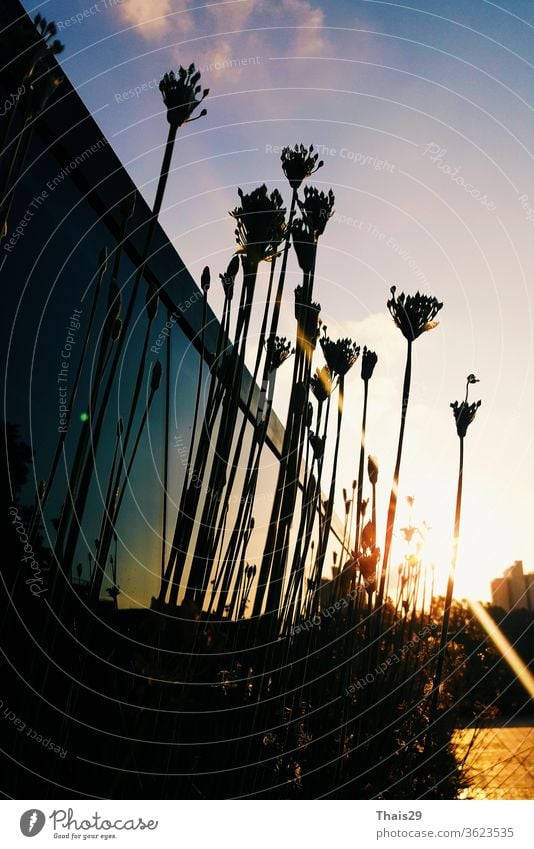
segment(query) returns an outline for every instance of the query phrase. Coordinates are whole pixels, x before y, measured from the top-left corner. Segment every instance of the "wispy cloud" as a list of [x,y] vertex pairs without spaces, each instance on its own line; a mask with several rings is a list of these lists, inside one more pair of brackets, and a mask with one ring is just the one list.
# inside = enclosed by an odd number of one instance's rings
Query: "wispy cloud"
[[169,34],[186,36],[194,29],[194,20],[192,15],[186,8],[176,9],[176,3],[171,4],[171,0],[122,0],[121,4],[116,7],[117,13],[122,22],[127,25],[137,27],[139,35],[148,40],[159,39]]
[[208,57],[221,56],[228,59],[233,50],[226,34],[232,33],[233,40],[238,39],[241,53],[249,52],[261,42],[267,53],[269,46],[283,41],[289,54],[299,56],[313,55],[321,52],[328,44],[323,27],[325,14],[322,9],[308,0],[284,0],[274,3],[263,0],[230,0],[201,7],[169,0],[124,0],[115,10],[123,23],[137,28],[138,35],[147,40],[156,40],[207,37],[210,45],[203,48],[196,42],[196,53],[198,61],[208,61]]

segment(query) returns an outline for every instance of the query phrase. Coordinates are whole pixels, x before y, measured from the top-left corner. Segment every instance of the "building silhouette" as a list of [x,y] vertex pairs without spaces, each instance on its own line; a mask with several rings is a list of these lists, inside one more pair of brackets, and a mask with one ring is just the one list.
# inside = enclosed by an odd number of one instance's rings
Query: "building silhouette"
[[523,562],[518,560],[504,570],[503,576],[495,579],[491,583],[492,603],[508,612],[517,609],[527,609],[531,612],[534,608],[534,572],[524,574]]

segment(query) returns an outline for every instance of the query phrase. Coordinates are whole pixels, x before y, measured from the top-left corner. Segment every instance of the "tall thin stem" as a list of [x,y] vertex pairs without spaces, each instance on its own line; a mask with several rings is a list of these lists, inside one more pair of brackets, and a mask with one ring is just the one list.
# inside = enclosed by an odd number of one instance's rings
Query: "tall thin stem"
[[396,512],[399,479],[407,410],[409,400],[412,366],[412,341],[407,339],[407,353],[404,377],[400,426],[396,460],[387,516],[386,534],[379,590],[376,601],[377,609],[381,606],[383,599],[392,541]]
[[202,374],[204,366],[204,349],[205,329],[207,310],[208,291],[205,290],[202,305],[201,331],[200,344],[201,348],[199,362],[196,393],[193,420],[187,461],[185,475],[186,485],[189,485],[189,477],[193,452],[194,448],[200,398],[202,383]]
[[[169,433],[170,411],[170,390],[171,368],[171,338],[169,334],[166,343],[165,389],[165,402],[164,413],[165,417],[164,432],[164,456],[163,461],[164,465],[163,478],[163,496],[162,519],[161,558],[161,578],[163,578],[165,566],[167,527],[168,501],[168,483],[169,461]],[[170,321],[172,312],[168,309],[166,318]]]
[[[127,310],[104,392],[98,417],[95,426],[86,429],[86,441],[91,435],[92,451],[88,452],[75,501],[74,516],[72,521],[63,556],[63,567],[68,568],[73,559],[83,516],[90,488],[90,483],[94,468],[94,462],[114,381],[133,312],[138,291],[143,278],[155,228],[161,208],[171,163],[177,129],[176,125],[170,124],[156,195],[143,250],[141,262],[137,271]],[[72,492],[73,500],[76,494]]]
[[436,716],[439,690],[442,677],[444,659],[448,638],[448,629],[452,604],[460,528],[462,494],[463,482],[464,438],[460,436],[459,467],[456,503],[452,559],[448,579],[439,651],[433,685],[433,689],[429,715],[429,727],[433,722]]
[[344,376],[343,374],[339,376],[338,403],[338,412],[336,438],[329,496],[325,519],[323,532],[318,553],[315,581],[315,594],[313,604],[313,609],[315,612],[319,597],[320,585],[332,522],[335,492],[336,488],[337,470],[342,418],[344,403]]
[[89,318],[81,351],[80,357],[70,398],[69,408],[66,415],[65,424],[60,433],[44,491],[39,501],[39,509],[36,513],[29,534],[33,538],[38,526],[38,514],[42,514],[48,499],[55,477],[61,456],[63,446],[66,439],[73,408],[76,400],[80,380],[93,323],[102,282],[107,266],[107,254],[104,254],[104,261],[100,263],[97,275],[97,281],[93,297]]
[[361,430],[361,438],[357,485],[356,520],[355,541],[355,552],[359,552],[361,533],[361,518],[362,508],[363,486],[364,463],[365,453],[366,425],[368,398],[368,380],[364,380],[364,395]]

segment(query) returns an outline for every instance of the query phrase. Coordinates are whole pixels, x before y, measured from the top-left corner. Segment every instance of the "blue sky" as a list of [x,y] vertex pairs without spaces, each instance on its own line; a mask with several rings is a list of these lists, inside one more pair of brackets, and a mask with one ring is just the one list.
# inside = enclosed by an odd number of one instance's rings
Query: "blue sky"
[[[437,295],[445,303],[439,327],[415,343],[414,384],[400,494],[415,496],[414,518],[432,525],[427,554],[443,579],[450,559],[458,444],[449,403],[463,394],[466,374],[474,371],[480,379],[474,395],[484,402],[467,438],[464,510],[457,585],[459,594],[488,598],[489,580],[515,559],[523,559],[527,569],[534,569],[532,472],[533,464],[534,378],[532,364],[532,302],[534,209],[532,92],[533,6],[528,0],[396,3],[355,0],[317,3],[306,0],[234,0],[207,4],[154,0],[98,0],[53,0],[25,7],[56,21],[66,49],[61,58],[64,69],[148,201],[152,201],[167,127],[157,82],[164,71],[195,60],[210,91],[207,117],[180,132],[162,222],[195,277],[209,263],[214,277],[225,267],[233,249],[233,225],[226,212],[237,204],[237,186],[250,190],[264,181],[290,199],[275,147],[301,142],[320,146],[325,163],[312,182],[336,193],[336,216],[329,224],[320,246],[315,293],[331,336],[348,335],[377,350],[380,360],[372,383],[368,448],[380,459],[382,521],[391,478],[397,434],[404,353],[402,339],[384,310],[390,286]],[[339,485],[349,487],[356,472],[362,384],[356,371],[349,377]],[[292,288],[300,279],[293,263],[282,331],[293,334]],[[278,387],[277,407],[283,418],[290,368]],[[215,285],[210,293],[216,311],[222,302]],[[408,520],[401,508],[399,527]]]

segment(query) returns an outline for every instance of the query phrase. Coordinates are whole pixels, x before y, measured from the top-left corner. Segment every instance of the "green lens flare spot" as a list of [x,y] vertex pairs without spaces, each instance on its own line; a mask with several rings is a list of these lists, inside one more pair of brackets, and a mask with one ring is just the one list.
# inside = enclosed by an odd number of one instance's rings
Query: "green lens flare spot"
[[89,416],[88,413],[84,412],[80,415],[80,420],[83,422],[85,422],[89,420]]

